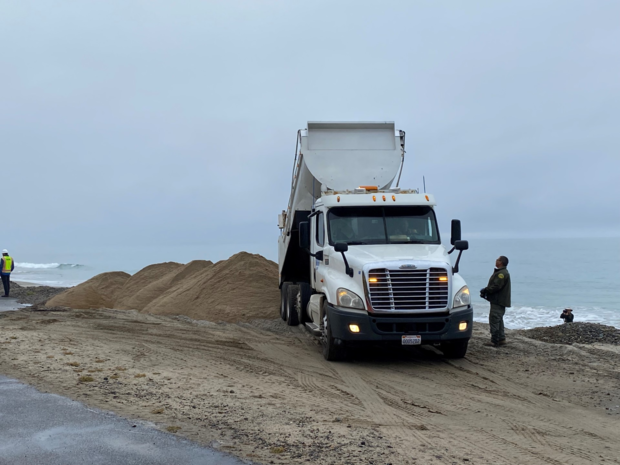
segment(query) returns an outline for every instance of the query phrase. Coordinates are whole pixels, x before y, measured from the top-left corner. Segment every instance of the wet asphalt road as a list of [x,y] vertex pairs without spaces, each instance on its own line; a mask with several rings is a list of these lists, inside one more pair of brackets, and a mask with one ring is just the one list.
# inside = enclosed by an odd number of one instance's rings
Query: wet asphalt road
[[0,465],[97,465],[101,464],[144,465],[184,464],[191,465],[239,465],[248,463],[157,430],[144,423],[131,422],[113,414],[89,408],[80,403],[57,395],[41,393],[32,387],[0,375]]
[[17,310],[17,309],[26,307],[29,305],[21,304],[17,303],[17,300],[13,298],[9,297],[10,298],[0,298],[0,312]]

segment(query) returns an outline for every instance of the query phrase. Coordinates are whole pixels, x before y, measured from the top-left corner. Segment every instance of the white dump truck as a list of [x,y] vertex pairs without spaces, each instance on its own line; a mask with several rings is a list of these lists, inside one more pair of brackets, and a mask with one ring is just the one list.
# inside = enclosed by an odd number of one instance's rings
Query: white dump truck
[[[473,311],[468,287],[457,271],[462,252],[468,248],[468,242],[461,240],[460,220],[452,220],[451,251],[442,246],[434,209],[436,202],[432,194],[398,188],[405,156],[405,132],[396,130],[393,122],[309,122],[306,129],[298,132],[289,204],[279,216],[279,263],[281,298],[281,317],[291,326],[302,325],[322,341],[324,357],[328,360],[342,359],[348,352],[361,344],[383,342],[407,346],[425,344],[437,345],[446,357],[464,358],[472,331]],[[459,254],[453,267],[448,255],[458,249]]]

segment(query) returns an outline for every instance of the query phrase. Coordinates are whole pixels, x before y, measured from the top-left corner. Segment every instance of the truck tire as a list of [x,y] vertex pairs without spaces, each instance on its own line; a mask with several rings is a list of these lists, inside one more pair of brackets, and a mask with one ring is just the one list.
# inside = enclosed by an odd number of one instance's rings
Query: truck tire
[[343,342],[332,337],[331,327],[328,319],[326,315],[324,320],[326,328],[321,341],[322,343],[322,353],[326,361],[340,361],[346,359],[346,350]]
[[288,326],[297,326],[299,323],[298,319],[298,315],[296,307],[297,301],[297,295],[299,291],[299,286],[290,284],[287,289],[287,295],[285,304],[286,316],[286,321]]
[[440,344],[440,349],[443,353],[446,358],[451,358],[455,359],[464,358],[466,354],[468,347],[468,340],[462,340],[458,341],[448,342]]
[[309,283],[301,282],[299,285],[299,291],[297,300],[298,322],[302,325],[306,322],[310,320],[307,315],[306,310],[312,294],[312,289]]
[[286,301],[288,294],[288,288],[290,284],[289,282],[284,282],[281,286],[281,300],[280,315],[282,319],[282,320],[286,321]]

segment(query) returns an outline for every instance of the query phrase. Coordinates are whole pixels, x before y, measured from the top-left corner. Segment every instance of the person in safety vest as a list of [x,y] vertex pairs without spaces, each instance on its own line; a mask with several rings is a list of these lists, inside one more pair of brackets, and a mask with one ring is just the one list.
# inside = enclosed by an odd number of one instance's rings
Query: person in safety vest
[[10,287],[10,275],[14,268],[14,263],[13,259],[9,255],[8,251],[5,248],[2,252],[2,258],[0,261],[0,272],[3,285],[4,289],[4,295],[1,297],[9,297]]

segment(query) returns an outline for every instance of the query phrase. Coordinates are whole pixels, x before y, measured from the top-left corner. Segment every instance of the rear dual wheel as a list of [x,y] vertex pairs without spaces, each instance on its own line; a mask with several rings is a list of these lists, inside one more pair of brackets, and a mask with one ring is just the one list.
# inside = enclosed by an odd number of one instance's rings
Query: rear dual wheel
[[281,300],[280,315],[282,319],[282,320],[286,321],[287,320],[286,315],[286,302],[288,295],[288,288],[291,283],[287,282],[283,282],[281,286]]
[[312,293],[312,289],[309,283],[301,282],[299,285],[299,291],[297,295],[296,304],[296,308],[298,315],[298,320],[299,324],[303,325],[310,320],[306,312]]
[[299,291],[299,286],[291,284],[287,288],[287,292],[285,302],[285,320],[288,326],[297,326],[299,323],[297,309],[297,298]]
[[302,282],[298,284],[290,282],[283,282],[281,288],[281,299],[280,316],[290,326],[296,326],[299,324],[304,324],[308,319],[305,312],[312,293],[312,289],[309,283]]

